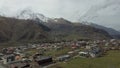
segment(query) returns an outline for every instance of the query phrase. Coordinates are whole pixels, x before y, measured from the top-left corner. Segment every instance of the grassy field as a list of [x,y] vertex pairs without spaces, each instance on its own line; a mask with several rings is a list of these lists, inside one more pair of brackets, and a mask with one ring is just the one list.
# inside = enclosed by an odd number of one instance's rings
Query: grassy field
[[120,68],[120,51],[110,51],[107,53],[108,54],[104,56],[99,58],[81,58],[79,57],[72,59],[65,63],[63,62],[51,67],[52,68]]
[[66,53],[72,50],[69,48],[63,48],[63,49],[56,51],[58,50],[54,50],[54,49],[45,53],[46,55],[55,57],[58,56],[66,54],[68,54]]

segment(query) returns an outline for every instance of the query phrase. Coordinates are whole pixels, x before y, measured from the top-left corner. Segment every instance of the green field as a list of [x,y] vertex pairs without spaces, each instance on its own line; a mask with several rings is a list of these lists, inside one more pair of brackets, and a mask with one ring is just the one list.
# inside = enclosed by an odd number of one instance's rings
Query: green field
[[61,55],[68,54],[66,53],[72,50],[69,48],[64,48],[60,50],[57,50],[59,51],[52,49],[54,50],[48,51],[45,53],[46,55],[56,57]]
[[108,54],[104,56],[99,58],[82,58],[78,57],[70,60],[67,62],[63,62],[59,63],[54,66],[50,67],[53,68],[120,68],[120,51],[110,51],[107,53]]

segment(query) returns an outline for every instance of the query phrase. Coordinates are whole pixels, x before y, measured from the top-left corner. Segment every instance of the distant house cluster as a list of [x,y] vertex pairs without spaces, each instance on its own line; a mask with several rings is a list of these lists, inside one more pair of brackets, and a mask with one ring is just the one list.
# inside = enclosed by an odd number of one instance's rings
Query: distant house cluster
[[[0,64],[1,64],[7,68],[36,68],[46,66],[50,64],[52,64],[58,62],[68,61],[68,60],[77,56],[77,57],[90,58],[95,58],[99,57],[104,56],[105,53],[110,50],[120,50],[120,41],[118,40],[113,39],[109,40],[98,40],[92,41],[88,40],[72,41],[62,42],[46,43],[34,44],[30,44],[30,43],[24,46],[10,47],[6,48],[2,48],[0,52],[1,52],[0,55]],[[45,55],[46,52],[50,52],[54,50],[56,52],[58,52],[64,50],[65,48],[69,49],[68,51],[59,55]]]

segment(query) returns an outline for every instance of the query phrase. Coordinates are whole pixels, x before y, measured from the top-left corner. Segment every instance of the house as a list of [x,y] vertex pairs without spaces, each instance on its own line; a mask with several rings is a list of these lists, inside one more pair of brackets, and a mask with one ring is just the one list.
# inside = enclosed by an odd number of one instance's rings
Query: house
[[69,59],[70,57],[70,55],[63,55],[58,57],[57,56],[57,61],[65,61]]
[[43,56],[40,54],[35,54],[33,57],[33,62],[34,60],[37,64],[38,63],[39,66],[42,66],[47,65],[53,62],[53,61],[52,57],[48,56]]
[[2,60],[3,64],[7,64],[13,61],[15,61],[15,55],[13,54],[9,54],[11,55],[6,55],[2,57]]
[[80,57],[85,57],[85,58],[89,57],[89,52],[87,51],[83,51],[79,52]]
[[44,56],[38,56],[40,57],[34,58],[35,62],[37,62],[40,66],[49,65],[47,64],[53,63],[53,61],[52,57]]
[[8,64],[8,67],[11,68],[31,68],[32,67],[31,62],[31,60],[27,60],[21,61],[23,60],[19,61],[14,61]]
[[91,47],[91,48],[84,51],[79,52],[79,55],[82,57],[89,57],[93,58],[101,56],[103,53],[102,49],[101,48],[97,46],[95,46]]
[[5,54],[0,53],[0,64],[2,62],[2,58],[4,55]]
[[72,57],[78,55],[78,52],[81,50],[73,50],[75,51],[70,51],[69,50],[68,55],[70,55],[70,57]]
[[69,55],[72,57],[76,55],[77,54],[73,51],[68,52],[68,56]]
[[96,46],[94,47],[92,47],[89,51],[89,55],[93,58],[98,57],[102,55],[102,49],[100,47]]
[[88,45],[84,48],[87,49],[91,49],[91,47],[92,46]]
[[16,60],[21,60],[22,58],[22,56],[18,54],[16,54],[15,59]]
[[71,47],[72,49],[76,49],[80,47],[76,44],[78,43],[72,43]]

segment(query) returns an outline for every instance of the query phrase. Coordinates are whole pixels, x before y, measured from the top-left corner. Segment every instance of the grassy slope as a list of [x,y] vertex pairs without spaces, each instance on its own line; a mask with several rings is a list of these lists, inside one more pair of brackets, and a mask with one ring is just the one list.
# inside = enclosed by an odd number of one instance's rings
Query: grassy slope
[[55,66],[51,67],[52,68],[120,68],[120,51],[112,51],[108,52],[108,55],[104,56],[105,57],[91,59],[89,58],[76,58],[71,60],[66,63],[61,63]]

